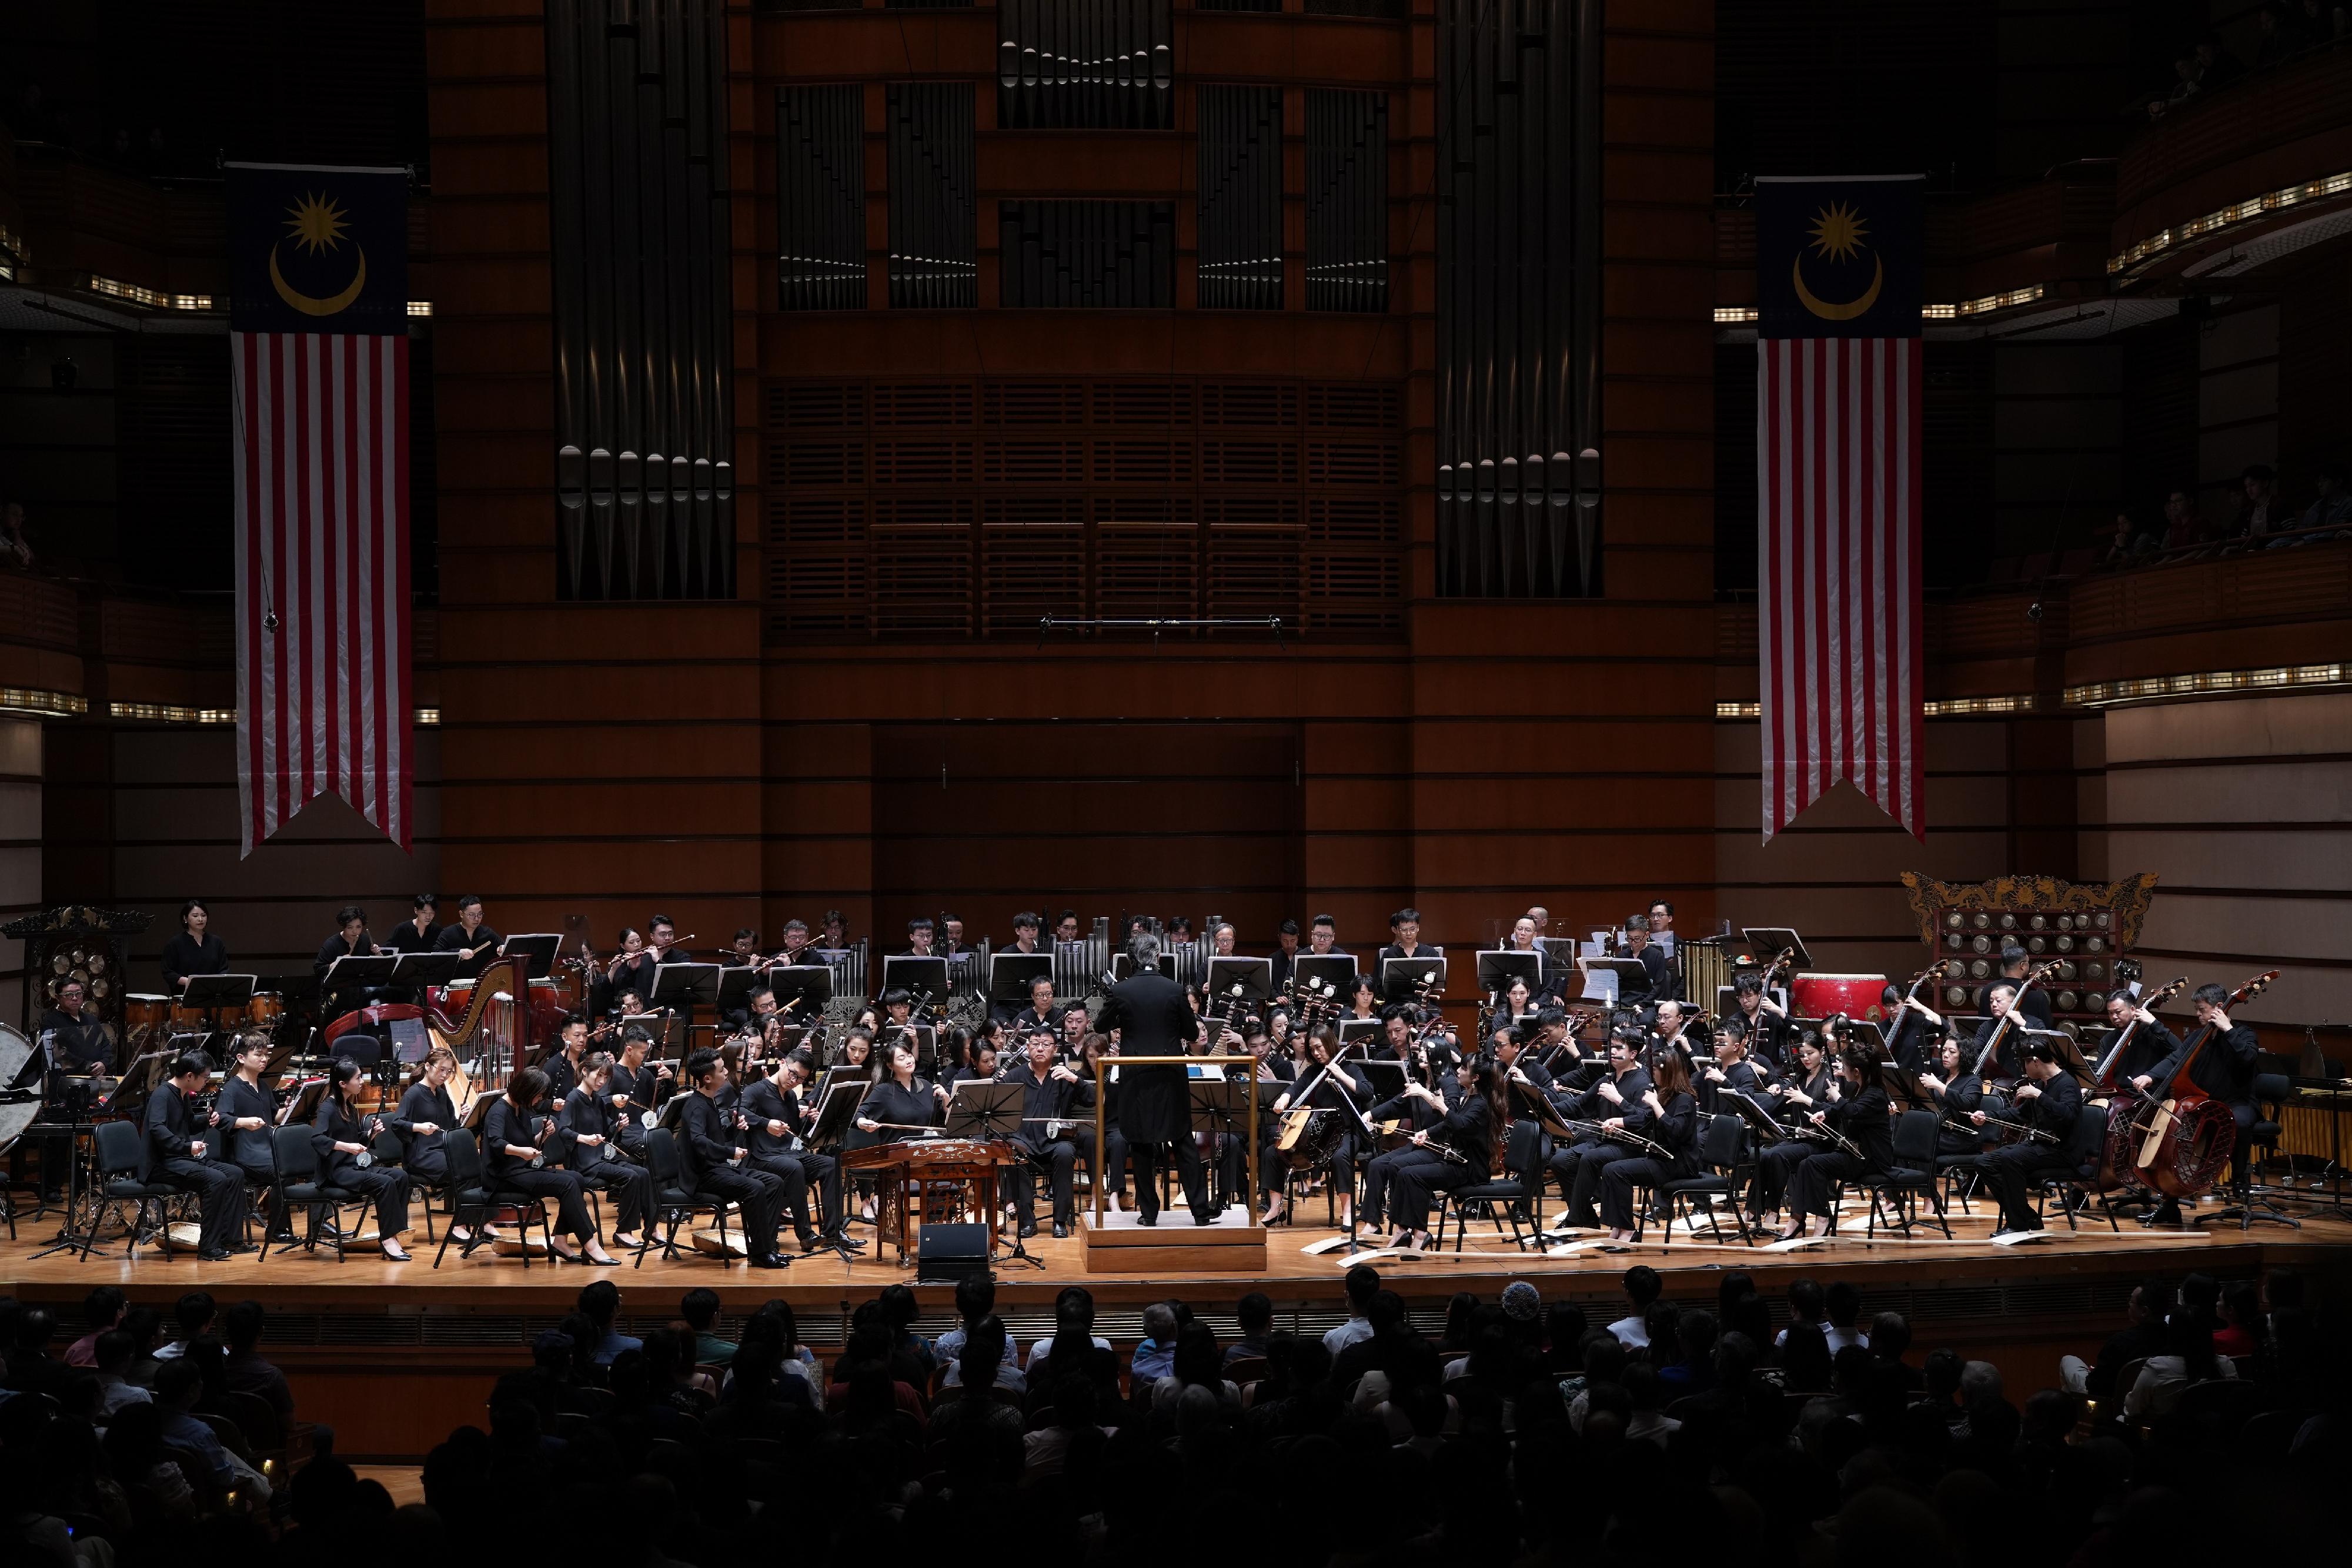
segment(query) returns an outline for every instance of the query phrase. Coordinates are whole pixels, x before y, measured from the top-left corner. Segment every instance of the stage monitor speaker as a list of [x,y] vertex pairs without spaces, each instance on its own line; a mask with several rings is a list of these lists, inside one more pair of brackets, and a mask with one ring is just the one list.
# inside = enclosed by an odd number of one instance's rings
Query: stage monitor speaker
[[922,1228],[919,1239],[917,1279],[920,1282],[952,1282],[970,1275],[985,1273],[988,1269],[989,1237],[986,1224],[929,1224]]

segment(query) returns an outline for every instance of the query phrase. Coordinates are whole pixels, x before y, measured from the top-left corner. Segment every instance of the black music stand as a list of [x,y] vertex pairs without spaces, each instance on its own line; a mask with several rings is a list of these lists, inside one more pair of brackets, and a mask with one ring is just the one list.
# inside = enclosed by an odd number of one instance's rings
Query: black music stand
[[1271,958],[1232,956],[1211,956],[1204,987],[1210,998],[1237,998],[1244,1002],[1265,1002],[1272,998]]
[[1408,1063],[1392,1056],[1367,1056],[1354,1060],[1352,1064],[1362,1071],[1372,1086],[1372,1101],[1375,1105],[1400,1095],[1410,1080]]
[[551,975],[556,954],[564,939],[562,936],[550,934],[509,935],[500,944],[498,956],[525,959],[525,980],[546,978]]
[[1577,972],[1580,951],[1576,938],[1538,936],[1537,942],[1543,961],[1542,980],[1544,985],[1557,991],[1569,976]]
[[180,998],[181,1005],[215,1015],[224,1009],[235,1008],[241,1010],[247,1007],[257,988],[257,977],[251,975],[219,974],[190,977]]
[[814,1148],[839,1148],[855,1121],[856,1112],[871,1084],[871,1080],[851,1069],[852,1077],[829,1077],[820,1095],[816,1115],[806,1141]]
[[1357,959],[1350,954],[1315,954],[1301,950],[1293,962],[1294,990],[1304,993],[1310,981],[1319,982],[1321,989],[1336,999],[1344,998],[1358,970]]
[[950,980],[948,960],[942,956],[888,955],[884,957],[882,992],[902,989],[919,1005],[935,1007],[949,995]]
[[[903,1041],[912,1049],[916,1057],[918,1072],[922,1073],[925,1066],[937,1067],[937,1031],[935,1026],[911,1023],[901,1025],[885,1023],[874,1049],[878,1052],[886,1051]],[[936,1077],[936,1071],[923,1075]]]
[[1489,996],[1499,996],[1507,991],[1514,978],[1525,981],[1532,998],[1542,988],[1545,965],[1544,955],[1538,952],[1511,949],[1480,950],[1476,955],[1476,976],[1478,990]]
[[1813,961],[1800,935],[1791,928],[1759,927],[1742,928],[1741,935],[1758,965],[1769,965],[1783,949],[1793,949],[1792,966],[1798,970],[1811,969]]
[[1393,1001],[1412,997],[1441,995],[1444,988],[1447,966],[1444,956],[1400,957],[1382,959],[1379,982],[1381,994],[1384,999]]
[[732,1013],[749,1014],[751,992],[761,982],[761,970],[749,966],[730,966],[719,968],[715,997],[715,1007],[722,1019]]
[[1633,982],[1637,988],[1646,991],[1650,984],[1648,970],[1639,959],[1623,957],[1589,957],[1580,960],[1588,978],[1595,973],[1606,973],[1615,977],[1616,982],[1607,1001],[1612,1009],[1622,1009],[1628,1006],[1624,999],[1629,981]]
[[401,954],[394,960],[389,981],[394,986],[420,989],[447,986],[456,978],[461,956],[454,951],[419,951]]
[[1028,1001],[1034,983],[1040,978],[1052,979],[1053,957],[1047,953],[997,952],[992,956],[988,969],[987,994],[992,1004],[1010,1007],[1016,1012]]
[[322,994],[331,995],[349,990],[382,987],[390,983],[398,961],[398,955],[365,956],[347,955],[334,959],[321,982]]
[[781,1008],[790,998],[799,999],[803,1017],[813,1017],[823,1010],[833,996],[833,977],[831,967],[822,965],[777,965],[766,970],[766,981]]
[[[1111,972],[1113,983],[1123,981],[1134,974],[1133,961],[1129,955],[1122,951],[1113,955]],[[1160,956],[1157,966],[1159,973],[1171,980],[1176,977],[1177,966],[1175,956],[1171,952],[1163,951]]]
[[1880,1024],[1868,1020],[1849,1018],[1847,1024],[1847,1039],[1869,1047],[1876,1059],[1883,1062],[1891,1060],[1885,1030]]
[[2086,1090],[2094,1086],[2095,1074],[2084,1057],[2077,1042],[2062,1030],[2021,1030],[2021,1042],[2041,1040],[2050,1047],[2059,1065],[2073,1076]]
[[1385,1023],[1379,1018],[1366,1019],[1345,1018],[1338,1025],[1338,1043],[1343,1048],[1360,1040],[1370,1040],[1375,1044],[1384,1038]]
[[1717,1102],[1718,1105],[1728,1101],[1757,1134],[1759,1149],[1788,1140],[1789,1134],[1765,1107],[1745,1092],[1727,1088],[1721,1090]]
[[1530,1115],[1555,1139],[1573,1139],[1574,1135],[1549,1100],[1532,1083],[1507,1078],[1506,1082],[1517,1113]]
[[1896,1062],[1882,1060],[1878,1067],[1880,1081],[1893,1101],[1905,1109],[1939,1110],[1930,1095],[1919,1085],[1917,1073],[1906,1071]]
[[715,1006],[721,967],[716,964],[681,963],[657,965],[651,994],[643,998],[648,1008],[671,1008],[684,1016],[687,1040],[691,1041],[696,1006]]

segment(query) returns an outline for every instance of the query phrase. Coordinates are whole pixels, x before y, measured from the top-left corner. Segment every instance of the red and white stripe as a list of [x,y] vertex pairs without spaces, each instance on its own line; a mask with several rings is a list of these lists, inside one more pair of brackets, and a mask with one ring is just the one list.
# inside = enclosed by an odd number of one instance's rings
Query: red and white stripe
[[1921,345],[1917,338],[1762,339],[1758,343],[1759,543],[1762,822],[1767,841],[1841,779],[1849,781],[1916,837],[1924,838],[1924,763],[1921,746],[1923,648],[1921,598]]
[[321,792],[339,795],[405,851],[411,843],[411,737],[408,551],[408,342],[398,336],[232,332],[236,457],[238,727],[242,852],[247,855]]

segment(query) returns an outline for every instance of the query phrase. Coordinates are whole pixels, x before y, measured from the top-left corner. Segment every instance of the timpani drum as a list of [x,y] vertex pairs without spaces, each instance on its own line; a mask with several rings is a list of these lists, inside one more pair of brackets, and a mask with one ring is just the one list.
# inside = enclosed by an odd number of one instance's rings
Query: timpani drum
[[1791,1012],[1798,1017],[1819,1019],[1839,1012],[1853,1019],[1877,1022],[1885,1017],[1881,997],[1888,981],[1884,974],[1844,974],[1808,973],[1794,977],[1790,985]]
[[135,1041],[165,1028],[169,1024],[173,1011],[172,1000],[166,996],[156,994],[131,993],[125,996],[125,1024],[128,1033]]
[[286,1006],[281,993],[257,990],[252,996],[246,1009],[244,1027],[248,1031],[273,1032],[285,1015]]

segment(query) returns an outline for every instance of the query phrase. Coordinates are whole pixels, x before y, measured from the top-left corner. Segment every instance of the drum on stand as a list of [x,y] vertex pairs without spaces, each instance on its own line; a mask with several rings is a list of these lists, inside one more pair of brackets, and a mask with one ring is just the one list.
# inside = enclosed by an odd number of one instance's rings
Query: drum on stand
[[256,991],[247,1004],[243,1021],[243,1031],[273,1034],[286,1015],[287,1008],[282,995],[277,992]]
[[1888,981],[1885,975],[1809,973],[1797,976],[1789,983],[1792,1015],[1815,1020],[1839,1012],[1853,1019],[1877,1022],[1885,1017],[1881,997]]

